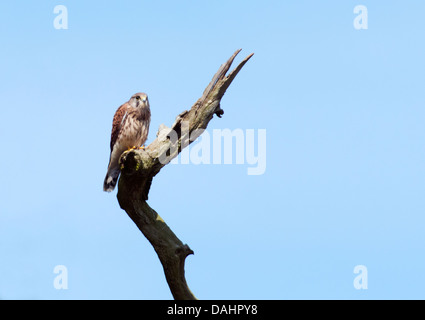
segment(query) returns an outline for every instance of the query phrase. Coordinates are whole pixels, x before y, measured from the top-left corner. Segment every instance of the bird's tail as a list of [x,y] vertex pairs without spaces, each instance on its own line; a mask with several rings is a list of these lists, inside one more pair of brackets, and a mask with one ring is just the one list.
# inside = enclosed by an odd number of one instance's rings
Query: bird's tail
[[104,191],[109,192],[113,191],[116,185],[120,173],[120,169],[118,168],[112,168],[108,170],[108,171],[105,178],[103,188]]

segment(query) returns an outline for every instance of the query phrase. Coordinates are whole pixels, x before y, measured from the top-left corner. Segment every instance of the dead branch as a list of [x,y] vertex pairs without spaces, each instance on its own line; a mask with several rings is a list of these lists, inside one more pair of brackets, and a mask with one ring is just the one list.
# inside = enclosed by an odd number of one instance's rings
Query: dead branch
[[227,89],[238,73],[253,54],[248,56],[232,71],[226,76],[236,55],[242,50],[237,50],[219,69],[201,96],[190,109],[179,114],[171,128],[161,125],[158,131],[157,138],[144,150],[131,150],[124,153],[120,158],[121,170],[121,176],[119,181],[117,198],[121,208],[126,211],[129,216],[153,246],[163,266],[167,282],[174,298],[180,300],[186,300],[197,299],[188,287],[185,278],[184,266],[186,257],[194,252],[189,247],[181,242],[164,221],[146,202],[153,177],[185,148],[201,134],[215,114],[220,117],[224,114],[220,106],[221,100]]

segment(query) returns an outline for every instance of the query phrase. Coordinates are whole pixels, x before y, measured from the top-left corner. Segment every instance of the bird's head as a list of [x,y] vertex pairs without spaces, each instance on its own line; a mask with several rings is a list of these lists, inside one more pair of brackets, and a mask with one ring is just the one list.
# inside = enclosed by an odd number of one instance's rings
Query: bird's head
[[147,94],[143,93],[136,93],[130,98],[129,103],[133,108],[140,108],[149,107],[149,103]]

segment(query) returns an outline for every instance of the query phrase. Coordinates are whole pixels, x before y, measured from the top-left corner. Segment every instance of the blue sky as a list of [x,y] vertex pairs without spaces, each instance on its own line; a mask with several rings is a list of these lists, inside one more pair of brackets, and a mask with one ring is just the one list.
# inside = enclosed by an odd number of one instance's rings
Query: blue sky
[[[383,299],[424,298],[425,184],[425,127],[424,60],[425,4],[418,1],[395,2],[357,1],[161,1],[116,1],[40,1],[17,1],[0,3],[0,131],[2,176],[0,210],[0,299],[172,299],[154,250],[117,203],[115,194],[101,191],[109,156],[109,142],[112,117],[117,107],[139,90],[148,93],[153,115],[148,143],[153,141],[159,124],[171,125],[176,115],[192,106],[221,64],[238,48],[243,48],[236,62],[252,52],[256,53],[235,79],[222,101],[223,119],[214,118],[207,129],[267,130],[267,169],[263,175],[247,175],[248,164],[197,165],[191,164],[167,165],[154,180],[148,201],[182,240],[196,252],[186,260],[186,277],[191,290],[200,299]],[[368,8],[368,30],[355,30],[353,7],[361,4]],[[65,5],[68,10],[68,30],[58,30],[53,27],[55,5]],[[68,290],[55,290],[53,268],[63,264],[68,269]],[[355,265],[368,267],[368,290],[356,290],[353,285]]]

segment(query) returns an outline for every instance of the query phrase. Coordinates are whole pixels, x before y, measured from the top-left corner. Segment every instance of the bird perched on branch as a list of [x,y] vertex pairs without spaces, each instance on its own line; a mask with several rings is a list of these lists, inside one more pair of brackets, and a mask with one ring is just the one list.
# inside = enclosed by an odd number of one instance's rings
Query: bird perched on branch
[[111,150],[109,163],[107,173],[104,181],[103,190],[110,193],[115,187],[120,173],[119,159],[124,151],[136,148],[144,148],[142,146],[145,142],[148,136],[149,127],[151,118],[150,108],[148,98],[145,93],[135,93],[130,99],[130,100],[119,107],[116,112],[113,119],[112,129],[110,145]]

